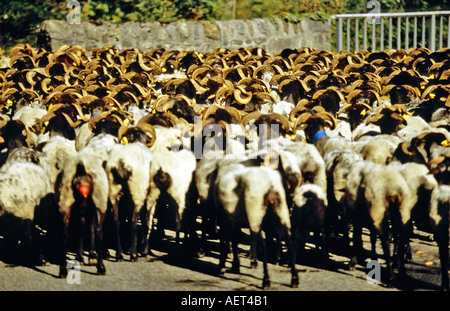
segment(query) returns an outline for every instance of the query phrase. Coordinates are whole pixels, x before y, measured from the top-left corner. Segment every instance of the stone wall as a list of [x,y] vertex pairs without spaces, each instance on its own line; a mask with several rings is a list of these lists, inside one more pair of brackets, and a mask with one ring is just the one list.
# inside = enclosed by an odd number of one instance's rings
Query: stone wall
[[201,52],[210,52],[220,47],[230,49],[260,47],[271,53],[278,52],[286,48],[294,48],[309,47],[320,49],[330,50],[330,27],[327,21],[316,21],[305,17],[300,22],[287,22],[281,19],[260,18],[262,19],[215,21],[192,21],[165,23],[155,22],[127,22],[119,24],[107,23],[96,24],[87,22],[72,25],[63,20],[49,20],[42,23],[38,33],[38,44],[54,51],[59,47],[66,44],[79,44],[89,50],[110,44],[116,45],[119,49],[136,48],[145,51],[155,48],[159,48],[187,50],[197,50]]

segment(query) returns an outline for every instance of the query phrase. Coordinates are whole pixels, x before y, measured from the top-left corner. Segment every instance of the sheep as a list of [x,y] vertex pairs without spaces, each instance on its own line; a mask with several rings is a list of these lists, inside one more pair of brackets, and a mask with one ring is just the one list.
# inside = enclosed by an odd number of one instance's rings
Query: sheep
[[38,145],[37,150],[41,151],[45,155],[48,160],[50,166],[51,172],[49,176],[51,182],[53,186],[56,181],[58,175],[62,169],[67,158],[76,153],[75,142],[59,135],[51,138],[47,141]]
[[221,252],[219,266],[219,274],[224,274],[226,260],[229,249],[229,242],[232,241],[233,255],[233,270],[239,273],[238,242],[240,227],[247,222],[250,229],[252,241],[252,267],[256,267],[256,252],[258,243],[263,247],[263,261],[264,273],[262,286],[264,290],[270,287],[270,278],[268,272],[265,242],[261,234],[264,221],[268,221],[272,215],[281,226],[287,238],[288,250],[290,254],[290,264],[292,277],[291,282],[292,287],[298,287],[298,276],[292,254],[291,226],[289,216],[289,210],[286,203],[284,190],[279,172],[267,167],[247,167],[238,163],[234,163],[219,167],[218,177],[214,187],[214,199],[219,210],[218,221],[220,228]]
[[[398,241],[398,250],[399,270],[402,275],[404,272],[404,254],[406,250],[405,244],[409,235],[411,222],[411,211],[415,203],[414,198],[411,194],[410,188],[400,172],[368,161],[361,161],[354,164],[349,173],[347,178],[345,196],[345,202],[348,214],[352,220],[353,226],[353,248],[359,258],[361,254],[362,248],[361,232],[363,225],[371,231],[372,255],[376,256],[375,247],[376,236],[379,235],[382,245],[384,256],[389,274],[388,284],[394,280],[389,245],[389,232],[388,219],[391,219],[392,231],[394,236]],[[352,257],[351,267],[354,267],[356,257]]]
[[[314,232],[316,241],[316,248],[322,247],[324,264],[328,259],[328,251],[326,245],[326,238],[325,225],[326,211],[328,203],[326,193],[322,187],[314,184],[305,184],[296,189],[294,196],[294,207],[292,208],[291,217],[292,232],[294,248],[294,256],[296,256],[298,251],[303,251],[306,240],[309,236],[310,232]],[[294,262],[296,261],[296,257],[294,257]]]
[[400,172],[411,190],[410,195],[415,204],[412,210],[412,217],[416,222],[423,223],[426,221],[425,215],[427,210],[424,207],[430,199],[431,193],[438,187],[438,183],[436,179],[430,171],[430,170],[426,165],[412,162],[403,163],[397,162],[393,162],[386,166],[389,169],[395,170]]
[[441,266],[441,285],[442,289],[448,291],[449,289],[448,262],[449,227],[450,217],[450,186],[446,185],[441,185],[435,189],[432,194],[429,207],[429,220],[434,233],[434,238],[437,243],[439,250],[439,254]]
[[404,140],[399,144],[394,153],[394,159],[403,163],[408,162],[415,162],[425,164],[429,163],[433,159],[438,157],[441,152],[445,152],[450,136],[448,132],[444,129],[433,129],[424,131],[410,138]]
[[39,219],[34,218],[43,210],[47,208],[48,199],[53,190],[50,182],[48,178],[48,171],[37,163],[26,161],[15,161],[12,156],[0,169],[0,218],[3,220],[1,228],[3,232],[1,234],[8,239],[17,238],[21,243],[24,252],[21,257],[25,264],[38,265],[43,263],[43,258],[41,252],[41,242],[39,230],[35,227],[39,224]]
[[321,187],[326,191],[327,184],[326,183],[326,176],[325,163],[322,156],[319,152],[317,148],[312,144],[298,142],[294,142],[282,149],[287,152],[291,152],[295,157],[298,167],[302,175],[299,184],[304,183],[312,183],[317,185]]
[[[170,206],[175,208],[175,230],[178,238],[184,222],[183,218],[185,210],[190,210],[187,204],[192,203],[189,199],[193,185],[193,177],[196,166],[196,160],[194,154],[190,151],[184,149],[179,151],[162,150],[157,152],[153,152],[153,157],[150,167],[150,190],[147,197],[147,204],[149,229],[147,235],[147,240],[151,232],[151,228],[157,207],[158,201],[171,202]],[[164,222],[159,219],[158,224],[158,230],[164,229]]]
[[41,128],[40,127],[40,121],[43,116],[47,114],[47,110],[43,109],[39,107],[33,107],[25,106],[20,109],[13,115],[12,120],[19,120],[23,122],[29,129],[37,133],[39,133]]
[[329,151],[324,155],[324,159],[326,167],[327,183],[327,188],[328,210],[326,224],[327,235],[329,236],[334,233],[343,233],[346,240],[348,243],[348,228],[349,224],[346,215],[346,210],[344,202],[347,177],[351,169],[353,164],[363,160],[362,155],[351,150],[343,149],[335,149],[330,151]]
[[[216,233],[217,211],[214,204],[213,191],[213,187],[217,174],[217,170],[221,162],[225,161],[230,163],[233,162],[243,162],[249,159],[248,157],[234,154],[225,154],[225,152],[221,150],[211,150],[203,154],[203,155],[197,162],[193,177],[198,199],[198,205],[194,214],[201,216],[202,222],[202,235],[200,247],[196,254],[201,257],[203,257],[205,251],[207,239],[207,235],[213,235]],[[194,223],[190,226],[195,227]]]
[[67,229],[70,236],[73,236],[78,244],[76,260],[83,262],[83,257],[84,231],[88,229],[90,246],[89,253],[89,262],[93,265],[96,261],[97,271],[98,275],[104,275],[106,271],[103,261],[102,244],[102,227],[107,209],[109,188],[108,178],[103,166],[103,158],[89,148],[85,148],[69,157],[66,161],[62,170],[57,178],[55,186],[55,196],[62,222],[62,248],[60,251],[60,269],[59,276],[63,278],[67,276],[66,258],[67,244]]
[[[292,197],[296,187],[300,184],[302,178],[298,162],[295,155],[292,153],[278,148],[273,145],[269,147],[269,141],[275,144],[279,143],[281,137],[275,141],[271,140],[267,141],[268,145],[264,144],[264,149],[257,152],[250,151],[243,153],[233,153],[229,154],[222,151],[209,151],[198,161],[196,169],[194,173],[194,179],[199,201],[197,214],[202,216],[202,240],[200,249],[198,255],[203,256],[206,243],[206,238],[207,234],[215,234],[216,230],[217,212],[217,207],[214,205],[212,193],[213,186],[218,174],[218,168],[228,163],[239,163],[245,166],[255,166],[266,165],[278,170],[283,178],[283,185],[285,189],[287,203],[289,207],[292,203]],[[280,254],[278,251],[276,260],[280,261]],[[266,238],[272,233],[266,232]]]
[[11,120],[7,121],[2,121],[0,124],[0,138],[2,138],[2,149],[6,146],[7,152],[2,154],[0,165],[2,165],[6,160],[8,156],[13,150],[17,148],[22,147],[28,148],[31,143],[28,136],[28,129],[22,121],[18,120]]
[[[152,153],[146,145],[140,142],[129,142],[127,145],[117,144],[112,147],[105,169],[108,176],[109,186],[109,201],[111,204],[115,223],[117,242],[116,259],[119,261],[123,260],[122,249],[119,226],[119,213],[125,214],[124,219],[128,219],[131,224],[131,236],[130,261],[137,261],[137,244],[136,227],[140,216],[144,218],[142,222],[143,226],[148,226],[148,221],[143,217],[147,214],[146,207],[146,199],[149,191],[150,181],[150,164],[152,160]],[[143,254],[147,253],[147,241],[144,240],[140,246]],[[147,236],[147,229],[142,235]]]
[[[409,162],[402,164],[396,161],[388,164],[386,168],[400,172],[408,185],[410,189],[410,195],[413,206],[411,209],[411,222],[417,227],[426,231],[430,230],[428,223],[428,209],[425,207],[429,204],[432,193],[438,186],[438,182],[431,173],[428,167],[422,164],[411,162]],[[410,259],[411,255],[409,252],[409,239],[407,242],[408,250],[407,255]],[[412,226],[409,234],[412,235]]]
[[365,160],[370,161],[381,164],[389,164],[394,157],[394,153],[401,140],[394,136],[384,135],[386,134],[381,134],[370,138],[366,140],[366,142],[362,148],[360,152]]
[[450,182],[450,148],[446,148],[448,149],[442,153],[442,155],[436,157],[429,161],[427,165],[428,165],[432,173],[435,177],[439,184],[449,184]]

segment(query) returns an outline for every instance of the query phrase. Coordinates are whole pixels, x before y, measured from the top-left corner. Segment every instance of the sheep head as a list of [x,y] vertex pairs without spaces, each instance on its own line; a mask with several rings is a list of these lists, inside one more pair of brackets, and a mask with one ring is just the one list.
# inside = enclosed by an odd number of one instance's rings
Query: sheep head
[[314,143],[320,138],[317,138],[316,134],[324,132],[325,126],[333,130],[336,126],[336,121],[334,117],[319,106],[313,110],[304,112],[298,116],[295,122],[293,128],[295,132],[297,129],[304,130],[306,137],[306,141],[310,143]]
[[312,97],[313,100],[317,99],[322,107],[328,112],[334,116],[336,116],[339,109],[341,103],[346,103],[343,93],[339,91],[338,87],[332,86],[328,87],[328,88],[316,91]]
[[122,144],[126,144],[135,142],[139,142],[148,146],[148,147],[152,147],[156,140],[156,131],[152,125],[144,122],[140,122],[134,127],[130,127],[123,125],[119,128],[118,133],[118,139]]
[[29,137],[29,130],[27,126],[23,122],[19,120],[0,120],[0,146],[2,150],[4,147],[8,148],[8,152],[10,152],[14,149],[20,147],[30,147],[33,145],[32,141]]
[[373,123],[379,125],[381,130],[381,133],[386,134],[391,134],[396,132],[403,126],[407,124],[405,115],[407,111],[405,106],[401,104],[397,104],[380,109],[376,114],[371,116],[367,119],[366,123]]
[[448,152],[445,154],[435,158],[430,161],[429,161],[427,165],[430,170],[430,171],[435,177],[439,184],[449,184],[450,182],[450,155]]
[[338,115],[345,113],[347,114],[350,125],[352,132],[368,115],[368,111],[373,111],[372,107],[369,105],[363,102],[355,102],[344,105],[339,112]]
[[433,149],[440,146],[447,146],[450,138],[445,132],[432,130],[430,131],[426,131],[420,134],[408,141],[403,142],[399,144],[393,156],[403,163],[408,162],[415,162],[423,164],[428,164],[430,161]]

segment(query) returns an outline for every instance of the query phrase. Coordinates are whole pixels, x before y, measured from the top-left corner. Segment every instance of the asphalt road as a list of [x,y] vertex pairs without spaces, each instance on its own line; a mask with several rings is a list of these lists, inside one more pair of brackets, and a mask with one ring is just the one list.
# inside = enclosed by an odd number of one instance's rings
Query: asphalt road
[[[262,263],[255,269],[250,269],[250,261],[246,254],[249,245],[241,244],[241,270],[239,275],[229,271],[223,276],[217,276],[218,253],[212,240],[211,252],[202,258],[190,259],[180,253],[180,245],[176,245],[173,236],[169,236],[148,258],[139,258],[138,262],[129,262],[127,255],[124,262],[117,262],[113,259],[104,260],[107,272],[104,276],[97,275],[95,266],[81,265],[80,272],[67,280],[58,278],[59,267],[54,264],[36,267],[17,266],[10,263],[0,262],[0,290],[6,291],[175,291],[262,291]],[[382,283],[373,285],[366,280],[366,272],[375,271],[359,265],[354,272],[346,269],[347,258],[339,255],[339,245],[331,254],[331,263],[326,267],[322,266],[316,258],[313,244],[307,244],[308,249],[302,263],[297,265],[300,278],[300,286],[294,289],[289,286],[291,277],[288,265],[269,264],[269,272],[272,283],[271,291],[420,291],[439,291],[440,279],[440,264],[436,244],[429,239],[430,235],[419,231],[411,240],[412,261],[407,264],[407,277],[390,287]],[[384,277],[384,262],[380,257],[382,281]],[[364,248],[369,249],[367,233],[364,237]],[[231,256],[226,266],[231,269]],[[380,245],[378,240],[378,254],[381,254]]]

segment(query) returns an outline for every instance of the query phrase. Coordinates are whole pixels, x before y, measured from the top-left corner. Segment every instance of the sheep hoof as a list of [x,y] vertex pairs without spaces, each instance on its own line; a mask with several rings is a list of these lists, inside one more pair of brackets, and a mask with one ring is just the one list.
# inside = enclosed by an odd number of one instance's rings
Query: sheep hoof
[[200,250],[196,253],[196,257],[199,258],[203,258],[205,257],[205,253],[204,250],[200,249],[202,250]]
[[105,264],[100,264],[102,265],[97,266],[97,274],[100,275],[106,275],[106,269],[104,265]]
[[270,280],[263,280],[263,282],[262,286],[263,290],[267,290],[267,289],[271,288],[271,284]]
[[97,258],[89,258],[89,265],[92,266],[97,264]]
[[78,254],[75,259],[81,266],[84,266],[85,262],[84,264],[84,258],[82,256],[78,256]]
[[291,287],[294,288],[298,288],[299,286],[299,280],[298,276],[296,277],[292,277],[291,283]]
[[60,267],[59,278],[66,279],[67,277],[68,272],[66,267],[62,267],[62,266]]
[[219,267],[219,275],[221,275],[221,276],[225,274],[226,270],[226,268],[225,267],[221,267],[220,269]]
[[130,262],[137,262],[138,261],[138,257],[134,255],[132,256],[130,256]]

